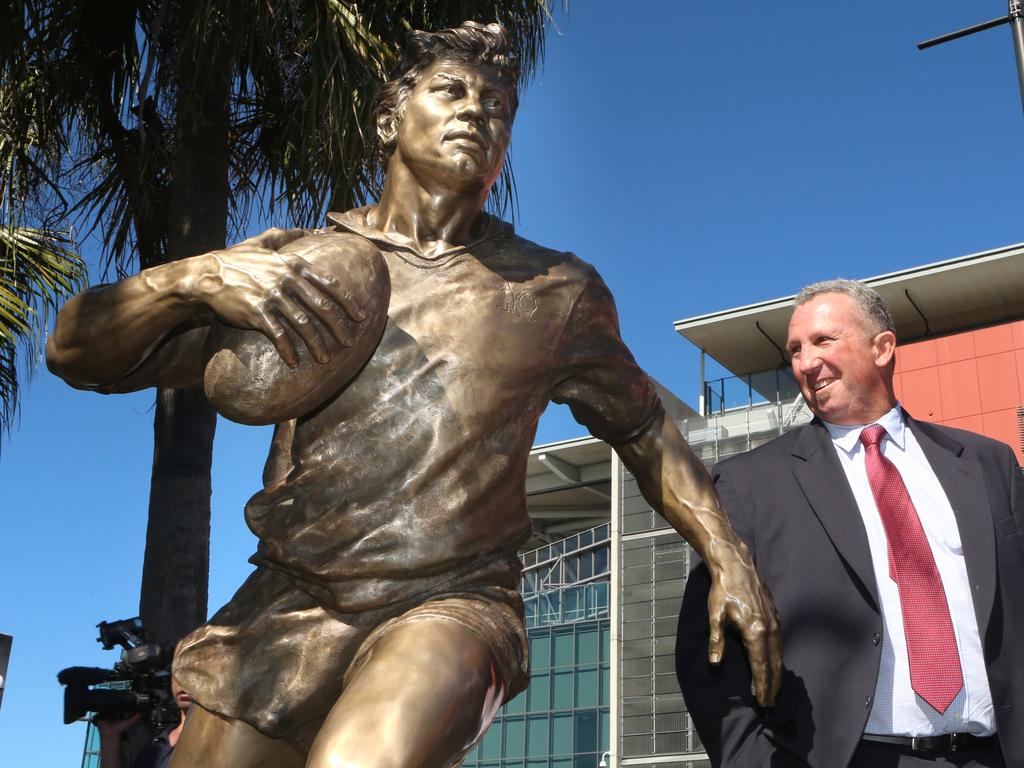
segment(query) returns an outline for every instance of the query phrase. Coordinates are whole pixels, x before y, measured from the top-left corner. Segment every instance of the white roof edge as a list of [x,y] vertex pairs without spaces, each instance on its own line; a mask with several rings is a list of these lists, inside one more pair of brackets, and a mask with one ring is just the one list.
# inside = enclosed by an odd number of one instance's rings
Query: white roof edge
[[[871,285],[886,284],[925,274],[942,272],[956,269],[967,263],[981,263],[1007,257],[1024,251],[1024,242],[1021,242],[927,264],[860,279],[864,283]],[[741,317],[745,315],[758,314],[766,310],[783,307],[791,304],[796,294],[792,294],[787,296],[674,321],[673,328],[680,333],[687,329],[713,323],[726,318]]]
[[583,437],[573,438],[536,445],[531,449],[530,454],[532,455],[566,449],[573,447],[592,444],[603,442],[592,436],[588,435]]

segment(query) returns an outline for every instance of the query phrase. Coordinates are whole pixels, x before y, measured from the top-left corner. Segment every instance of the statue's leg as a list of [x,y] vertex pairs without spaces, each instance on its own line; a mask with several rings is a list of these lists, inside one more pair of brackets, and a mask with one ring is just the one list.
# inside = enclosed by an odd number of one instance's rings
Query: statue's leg
[[242,721],[215,714],[193,703],[187,716],[186,723],[172,755],[171,768],[301,768],[305,763],[304,758],[298,750],[283,739],[270,738]]
[[430,616],[400,624],[363,650],[359,664],[347,677],[345,689],[327,717],[310,751],[307,768],[443,768],[461,756],[489,725],[507,690],[488,644],[466,626],[445,617]]

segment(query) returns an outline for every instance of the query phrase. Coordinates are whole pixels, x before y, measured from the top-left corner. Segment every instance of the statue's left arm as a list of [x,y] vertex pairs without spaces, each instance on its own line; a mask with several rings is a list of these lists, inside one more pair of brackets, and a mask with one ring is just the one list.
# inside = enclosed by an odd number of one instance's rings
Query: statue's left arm
[[563,376],[553,390],[552,400],[569,405],[575,418],[596,436],[612,445],[636,478],[646,500],[693,546],[707,564],[713,580],[709,596],[710,636],[709,657],[713,664],[721,660],[725,646],[725,624],[732,624],[741,634],[749,657],[758,701],[767,706],[775,701],[781,676],[781,646],[775,607],[756,571],[746,547],[731,526],[707,472],[681,436],[674,422],[664,414],[653,383],[638,366],[620,338],[616,309],[610,293],[600,277],[593,273],[576,301],[562,333],[558,357]]
[[673,421],[661,413],[644,432],[627,444],[616,447],[616,451],[633,474],[644,497],[695,549],[707,565],[713,579],[708,602],[710,628],[709,660],[717,665],[724,653],[726,623],[731,623],[738,631],[747,650],[757,699],[762,706],[773,706],[779,689],[782,665],[781,643],[775,607],[754,566],[746,546],[732,528],[705,468],[686,443]]

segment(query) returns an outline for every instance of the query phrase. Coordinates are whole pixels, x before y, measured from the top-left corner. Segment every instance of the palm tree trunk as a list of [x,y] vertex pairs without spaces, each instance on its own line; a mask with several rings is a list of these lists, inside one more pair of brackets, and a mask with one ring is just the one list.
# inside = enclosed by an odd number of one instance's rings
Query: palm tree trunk
[[[217,416],[201,390],[159,390],[157,396],[154,459],[147,535],[139,613],[154,639],[171,644],[207,619],[212,449]],[[229,193],[229,121],[230,67],[225,40],[213,25],[192,49],[179,51],[175,69],[178,121],[169,192],[168,257],[173,260],[225,247]],[[179,3],[180,20],[193,20],[194,2]]]
[[168,646],[206,619],[207,612],[212,448],[217,417],[201,389],[162,389],[157,389],[154,425],[154,456],[139,613],[152,638]]

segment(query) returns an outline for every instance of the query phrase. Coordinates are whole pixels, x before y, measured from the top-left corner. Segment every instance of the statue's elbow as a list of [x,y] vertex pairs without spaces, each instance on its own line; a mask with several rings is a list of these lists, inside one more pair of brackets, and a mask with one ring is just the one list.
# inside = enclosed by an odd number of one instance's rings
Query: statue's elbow
[[83,379],[80,375],[76,361],[81,359],[81,355],[76,355],[76,347],[67,343],[60,331],[58,318],[58,327],[48,336],[45,347],[45,359],[47,368],[50,372],[63,380],[69,385],[77,389],[94,389],[96,384]]

